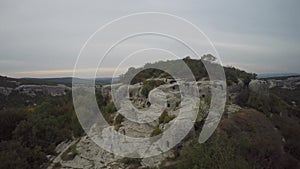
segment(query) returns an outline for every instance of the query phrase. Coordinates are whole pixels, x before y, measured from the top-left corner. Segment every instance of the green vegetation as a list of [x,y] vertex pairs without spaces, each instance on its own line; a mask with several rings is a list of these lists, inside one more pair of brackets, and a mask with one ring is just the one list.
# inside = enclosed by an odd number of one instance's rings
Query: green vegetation
[[245,106],[254,108],[264,113],[265,115],[270,116],[271,113],[275,114],[279,114],[280,112],[284,112],[286,113],[292,109],[294,109],[290,106],[289,106],[286,102],[276,95],[274,93],[270,93],[269,96],[260,95],[254,92],[252,92],[248,89],[243,89],[239,94],[236,99],[237,104],[238,104],[241,106],[245,107]]
[[164,124],[168,123],[176,117],[175,115],[169,115],[167,110],[164,110],[160,117],[159,118],[159,124]]
[[[142,68],[129,68],[125,74],[121,76],[121,81],[126,82],[128,79],[132,79],[131,84],[143,82],[148,79],[155,78],[168,78],[172,79],[171,74],[170,76],[167,72],[173,72],[179,76],[183,74],[182,70],[177,68],[182,60],[167,60],[169,61],[161,61],[153,63],[148,63]],[[221,70],[220,65],[215,64],[208,61],[197,59],[192,59],[189,57],[182,59],[187,65],[193,73],[197,81],[203,78],[209,78],[203,62],[205,62],[211,66],[216,70]],[[238,79],[242,79],[246,85],[249,84],[250,80],[256,78],[256,74],[252,74],[232,67],[223,67],[226,75],[227,83],[230,85],[238,82]],[[207,58],[210,57],[215,58],[211,55],[204,55],[203,58]],[[167,71],[165,72],[161,70],[157,69],[153,69],[152,67],[156,67]]]
[[168,123],[174,119],[175,118],[177,117],[174,115],[169,115],[167,110],[164,110],[162,114],[160,116],[158,120],[159,124],[155,127],[150,135],[150,137],[153,137],[158,135],[162,133],[161,129],[159,127],[160,124],[164,124]]
[[[247,89],[245,89],[238,95],[237,99],[237,103],[241,106],[250,107],[258,110],[262,112],[265,116],[269,118],[270,121],[282,136],[284,140],[282,147],[284,147],[284,151],[295,159],[300,160],[300,146],[299,142],[300,136],[300,122],[299,124],[300,111],[299,107],[292,105],[288,104],[287,100],[288,101],[294,100],[298,99],[298,96],[292,97],[296,95],[289,94],[297,91],[290,91],[286,89],[272,89],[269,96],[265,96],[261,95],[251,92]],[[285,93],[281,90],[286,90],[287,92]],[[264,129],[260,132],[266,132]],[[277,97],[279,93],[280,97]],[[284,100],[281,98],[287,98]]]
[[149,92],[155,88],[161,85],[165,84],[165,82],[161,80],[145,80],[143,83],[142,90],[141,88],[141,93],[144,97],[148,98]]
[[299,85],[293,90],[289,90],[281,88],[276,88],[278,87],[270,89],[270,92],[275,94],[277,96],[284,100],[287,104],[292,104],[292,102],[295,102],[297,107],[300,108],[300,85]]
[[197,116],[196,121],[196,122],[200,122],[201,121],[207,116],[208,112],[209,106],[206,105],[210,105],[210,99],[211,101],[210,97],[207,96],[204,101],[204,103],[200,102],[199,103],[199,107]]
[[29,148],[24,146],[19,142],[15,140],[11,140],[9,141],[1,141],[0,144],[0,162],[1,160],[0,167],[2,169],[37,169],[42,167],[40,167],[43,163],[47,162],[46,154],[42,152],[39,146],[37,146],[33,148]]
[[72,145],[68,148],[68,150],[63,153],[61,157],[63,160],[68,161],[74,159],[74,158],[78,153],[76,144],[78,143],[76,143]]
[[232,85],[234,83],[238,83],[238,79],[242,79],[245,85],[248,86],[249,82],[250,84],[251,79],[255,79],[257,75],[256,74],[248,73],[242,70],[236,69],[238,68],[230,67],[224,67],[224,69],[226,76],[227,83],[228,85]]
[[110,114],[111,113],[115,113],[117,110],[113,102],[109,102],[104,108],[104,113]]
[[112,100],[111,101],[111,97],[107,95],[103,95],[103,94],[100,89],[99,91],[96,91],[96,98],[98,106],[103,116],[106,120],[108,123],[112,125],[114,122],[114,116],[116,115],[117,109],[114,104]]
[[133,84],[140,83],[152,78],[163,77],[171,77],[170,75],[161,70],[151,68],[145,69],[147,70],[137,69],[132,67],[128,69],[128,70],[125,74],[121,76],[121,81],[128,83],[129,82],[128,79],[132,79],[130,83],[131,84]]
[[40,103],[45,98],[43,97],[38,95],[38,96],[33,98],[27,95],[18,93],[19,92],[13,91],[12,92],[9,96],[4,96],[0,94],[0,110],[14,108],[14,109],[19,108],[23,109],[27,107],[28,106],[32,106],[36,103]]
[[102,92],[101,93],[101,89],[100,91],[96,91],[95,96],[96,94],[96,99],[98,106],[102,112],[103,110],[104,112],[104,108],[107,104],[109,100],[109,98],[104,96]]
[[139,167],[141,162],[141,159],[137,158],[130,158],[124,157],[126,158],[123,158],[119,161],[122,163],[127,165],[128,167],[126,168],[131,169],[135,169]]
[[[209,140],[203,144],[198,144],[198,135],[208,111],[206,105],[210,104],[211,97],[205,97],[204,102],[198,106],[200,111],[194,129],[191,133],[178,147],[174,148],[174,156],[166,159],[160,168],[189,168],[196,169],[209,168],[216,169],[239,168],[243,169],[258,168],[298,168],[300,158],[300,130],[299,88],[290,90],[275,88],[270,91],[270,95],[261,95],[251,92],[247,87],[248,82],[256,76],[234,68],[224,68],[229,84],[237,83],[238,79],[242,79],[246,85],[236,98],[236,103],[242,107],[251,109],[244,109],[227,117],[222,119],[217,130]],[[46,168],[48,160],[47,155],[57,155],[54,150],[60,142],[82,136],[83,132],[74,112],[70,94],[62,97],[52,97],[38,96],[33,98],[13,92],[10,96],[0,98],[0,122],[2,130],[0,132],[0,168],[32,169],[39,168]],[[124,117],[116,112],[116,108],[108,94],[103,95],[100,91],[96,91],[97,102],[106,120],[118,130],[121,126]],[[156,77],[166,77],[171,78],[167,73],[153,69],[147,69],[134,79],[134,83],[143,82],[142,94],[147,97],[152,89],[166,82],[152,79]],[[192,69],[198,79],[208,76],[198,60],[186,58],[184,60]],[[168,123],[176,117],[165,110],[158,119],[159,123],[149,136],[153,137],[162,133],[159,125]],[[62,156],[62,160],[71,160],[78,154],[75,142]],[[130,168],[136,168],[140,166],[140,159],[125,158],[119,161]],[[156,62],[172,70],[172,61]],[[7,83],[7,78],[5,82],[7,86],[14,85],[14,83]],[[58,162],[54,165],[58,168],[62,165]],[[132,69],[128,72],[139,70]],[[151,67],[148,63],[145,67]],[[292,104],[293,100],[298,104]],[[196,69],[199,64],[201,68]]]
[[20,122],[26,119],[26,111],[25,111],[21,109],[7,109],[9,110],[4,110],[0,111],[0,122],[2,130],[1,128],[0,132],[0,140],[11,140],[13,135],[13,132]]
[[225,168],[223,169],[232,168],[246,169],[259,168],[295,168],[297,161],[288,154],[283,152],[281,148],[282,141],[281,140],[281,134],[274,130],[272,123],[261,113],[251,109],[245,109],[233,115],[232,115],[230,119],[223,119],[220,124],[218,129],[214,133],[212,137],[210,137],[208,141],[202,144],[198,144],[198,134],[195,134],[188,144],[184,144],[183,148],[179,149],[179,156],[172,160],[176,162],[176,168],[181,169],[190,168],[194,169],[211,168],[216,169]]
[[158,135],[162,133],[162,132],[159,127],[159,125],[157,125],[154,129],[150,135],[150,137],[153,137]]
[[1,168],[40,168],[41,165],[48,161],[45,155],[55,155],[55,148],[60,142],[80,136],[83,134],[83,130],[78,122],[76,114],[75,114],[71,100],[71,95],[67,95],[63,97],[48,97],[40,98],[40,102],[38,105],[21,108],[12,108],[0,111],[1,129],[0,136],[1,140],[0,147]]
[[211,168],[220,169],[222,168],[227,169],[231,168],[246,169],[250,169],[252,168],[244,158],[236,153],[237,151],[235,143],[230,139],[228,137],[225,133],[220,132],[215,134],[209,140],[209,141],[204,144],[199,144],[197,138],[194,138],[192,142],[188,145],[183,147],[180,152],[180,156],[177,163],[177,169],[184,169],[189,168],[194,169]]
[[100,89],[100,91],[96,91],[96,98],[98,106],[103,116],[108,123],[112,125],[114,122],[114,117],[117,111],[117,110],[114,104],[111,99],[111,97],[107,95],[103,95],[101,91]]

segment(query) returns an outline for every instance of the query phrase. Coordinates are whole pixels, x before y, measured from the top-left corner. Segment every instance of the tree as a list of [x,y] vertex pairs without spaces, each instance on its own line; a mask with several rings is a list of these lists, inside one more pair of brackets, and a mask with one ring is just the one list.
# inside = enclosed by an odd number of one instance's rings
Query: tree
[[20,142],[16,141],[4,141],[0,142],[0,162],[1,160],[0,167],[2,169],[36,169],[40,168],[41,165],[47,161],[45,154],[41,152],[41,150],[37,147],[33,148],[32,150],[26,147],[22,146]]
[[26,115],[24,111],[19,109],[8,109],[10,110],[6,110],[0,111],[0,123],[2,131],[1,129],[0,132],[0,140],[7,140],[12,139],[12,133],[20,122],[26,118]]

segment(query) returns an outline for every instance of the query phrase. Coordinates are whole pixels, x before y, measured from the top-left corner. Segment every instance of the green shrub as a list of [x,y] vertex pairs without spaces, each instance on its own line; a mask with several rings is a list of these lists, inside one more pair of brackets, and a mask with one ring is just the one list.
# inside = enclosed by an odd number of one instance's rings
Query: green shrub
[[[132,68],[134,67],[129,68],[127,72],[121,77],[121,81],[128,82],[128,79],[132,79],[131,84],[139,83],[151,78],[173,78],[168,73],[163,71],[159,69],[154,69],[151,67],[163,68],[169,72],[174,72],[174,74],[179,76],[183,74],[183,70],[177,67],[184,61],[189,68],[192,72],[196,80],[199,80],[203,78],[208,78],[207,72],[203,63],[204,61],[208,65],[209,63],[212,68],[218,72],[222,71],[222,67],[220,65],[212,63],[203,59],[193,59],[189,57],[185,57],[187,58],[177,60],[173,60],[163,61],[152,63],[147,63],[144,67],[140,68]],[[248,73],[242,70],[237,69],[233,67],[223,67],[226,75],[227,83],[231,84],[234,83],[238,83],[238,79],[242,79],[246,85],[251,81],[249,80],[256,78],[256,74]],[[213,56],[209,54],[202,56],[202,58],[212,58],[217,59]]]
[[154,129],[150,135],[150,137],[153,137],[158,135],[162,133],[162,132],[159,127],[159,125],[157,125]]
[[168,123],[174,119],[175,118],[177,117],[174,115],[169,115],[165,117],[163,122],[164,124]]
[[271,115],[269,114],[271,113],[278,114],[281,112],[286,112],[289,110],[290,106],[284,101],[279,97],[272,93],[269,94],[269,96],[266,96],[260,95],[254,92],[252,92],[248,89],[243,89],[239,94],[236,99],[237,104],[241,106],[246,106],[254,108],[262,112],[267,116]]
[[180,150],[180,154],[177,165],[177,169],[184,169],[189,168],[193,169],[216,168],[231,168],[248,169],[252,168],[244,158],[236,153],[235,150],[236,145],[228,138],[226,134],[222,133],[216,133],[205,143],[199,144],[196,136],[190,144],[185,146]]
[[155,88],[161,85],[165,84],[165,82],[161,80],[147,80],[143,82],[143,87],[142,85],[141,93],[144,97],[148,98],[149,92]]
[[109,102],[105,107],[104,109],[104,113],[109,113],[107,114],[111,113],[115,113],[117,110],[113,102]]
[[167,110],[164,110],[160,117],[159,118],[159,124],[165,124],[171,121],[175,118],[177,117],[174,115],[169,115]]
[[2,169],[29,169],[40,168],[42,164],[44,164],[48,160],[45,155],[38,146],[34,148],[31,149],[22,145],[20,142],[13,140],[9,141],[4,141],[0,142],[0,162],[1,160],[0,167]]
[[127,166],[127,169],[134,169],[138,168],[141,164],[139,163],[141,163],[141,159],[137,158],[130,158],[126,157],[122,159],[119,161]]
[[243,90],[237,95],[236,100],[237,104],[241,106],[247,106],[248,98],[249,100],[250,93],[249,89],[245,89]]
[[18,109],[11,109],[9,110],[4,110],[0,111],[0,122],[1,126],[0,135],[0,140],[8,140],[12,139],[12,133],[20,122],[26,119],[26,113],[24,110]]
[[159,120],[159,124],[165,123],[164,122],[165,117],[169,116],[168,115],[168,111],[166,110],[165,109],[161,115],[160,114]]

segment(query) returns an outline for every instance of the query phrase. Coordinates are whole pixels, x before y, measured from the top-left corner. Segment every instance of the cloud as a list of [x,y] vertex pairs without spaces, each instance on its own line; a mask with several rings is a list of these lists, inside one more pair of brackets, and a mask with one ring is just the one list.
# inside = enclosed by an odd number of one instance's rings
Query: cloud
[[[300,1],[294,0],[290,1],[270,0],[262,1],[258,0],[250,1],[242,1],[236,0],[222,1],[194,0],[190,1],[178,0],[171,1],[148,0],[142,1],[138,0],[126,1],[81,1],[77,0],[69,1],[50,0],[44,1],[29,0],[25,2],[18,2],[11,0],[2,0],[0,4],[0,72],[18,77],[27,76],[44,76],[48,72],[47,76],[59,76],[72,75],[70,71],[74,65],[80,49],[91,34],[104,24],[119,17],[136,12],[153,11],[166,12],[186,18],[203,30],[215,44],[224,63],[234,63],[257,73],[268,71],[278,72],[283,71],[300,72],[299,64],[300,24],[299,18],[300,13],[298,9]],[[143,44],[127,44],[128,48],[134,48],[134,45],[143,47]],[[114,57],[123,57],[121,49]],[[108,39],[115,34],[107,34]],[[173,50],[179,50],[175,46]],[[137,66],[144,63],[136,63]],[[263,65],[274,65],[267,67]],[[23,74],[19,72],[28,72]],[[113,64],[108,66],[114,67]]]

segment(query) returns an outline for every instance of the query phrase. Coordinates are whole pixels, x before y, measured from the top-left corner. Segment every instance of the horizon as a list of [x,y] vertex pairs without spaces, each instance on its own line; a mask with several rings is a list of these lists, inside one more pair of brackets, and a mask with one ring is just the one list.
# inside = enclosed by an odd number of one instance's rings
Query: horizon
[[[0,76],[5,77],[13,78],[18,79],[24,79],[28,78],[37,79],[47,79],[64,78],[71,78],[88,79],[94,79],[94,77],[82,77],[64,76],[30,76],[18,77],[6,75],[4,74],[0,74]],[[300,72],[281,72],[261,73],[249,72],[245,71],[248,73],[254,73],[258,75],[256,76],[269,76],[273,77],[288,76],[296,76],[300,75]],[[105,76],[103,77],[97,76],[99,77],[95,77],[96,79],[107,78],[118,78],[122,75],[121,74],[116,77]],[[240,70],[242,70],[241,68]]]
[[[104,78],[113,78],[113,76],[105,76],[87,77],[74,77],[73,75],[67,76],[52,75],[52,76],[42,75],[24,76],[12,76],[4,74],[0,74],[0,76],[4,76],[13,78],[20,79],[32,78],[41,79],[46,78],[44,79],[51,78],[74,78],[85,79]],[[262,73],[254,72],[250,72],[246,70],[240,68],[233,65],[228,65],[224,66],[223,64],[223,67],[233,67],[243,71],[245,71],[248,73],[253,73],[258,75],[256,76],[267,76],[272,75],[279,76],[283,75],[284,76],[296,75],[300,75],[300,71],[298,72],[271,72],[267,73],[263,72]],[[119,78],[123,73],[119,73],[121,74],[117,74],[114,78]],[[74,70],[72,69],[67,70],[73,74],[74,72]],[[144,65],[140,66],[133,67],[136,68],[140,68],[144,66]],[[33,72],[43,72],[45,71],[38,70],[36,71]],[[129,68],[124,68],[122,69],[128,71]],[[88,69],[93,72],[96,70],[92,69]],[[57,70],[49,70],[49,72],[52,72]],[[97,72],[101,70],[100,67],[97,71]],[[153,63],[152,61],[151,63]]]

